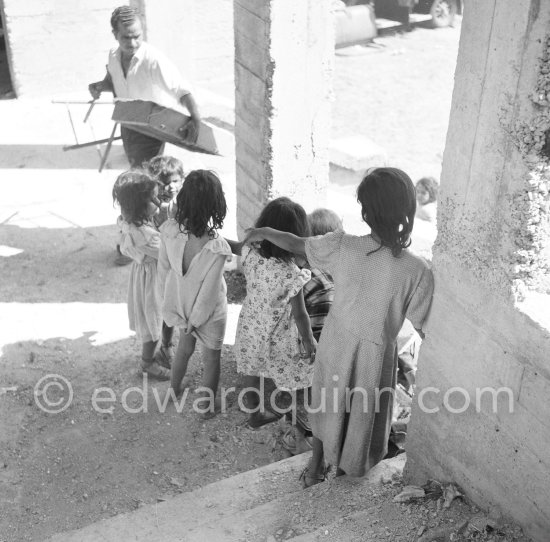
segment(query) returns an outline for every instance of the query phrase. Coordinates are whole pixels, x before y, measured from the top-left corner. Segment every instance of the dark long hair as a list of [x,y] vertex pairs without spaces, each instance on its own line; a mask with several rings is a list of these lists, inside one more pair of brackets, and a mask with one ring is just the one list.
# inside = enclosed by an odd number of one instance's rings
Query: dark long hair
[[206,233],[213,238],[216,234],[216,230],[222,228],[227,211],[227,206],[222,186],[218,177],[214,172],[206,170],[194,170],[188,174],[177,197],[177,205],[176,220],[180,227],[180,231],[200,237]]
[[150,218],[147,213],[147,208],[152,199],[157,183],[147,174],[140,170],[130,170],[121,174],[115,182],[112,190],[113,200],[119,204],[121,208],[122,215],[125,221],[133,224],[139,227],[148,221]]
[[411,244],[410,236],[413,228],[416,209],[416,201],[414,185],[408,175],[400,169],[385,167],[369,171],[360,184],[357,190],[357,200],[361,204],[363,220],[369,225],[371,229],[381,240],[381,246],[385,246],[391,249],[394,256],[399,256],[402,250]]
[[[304,237],[308,236],[309,232],[307,217],[306,213],[302,206],[294,202],[287,197],[280,197],[273,200],[266,205],[262,211],[255,224],[255,228],[268,227],[281,231],[291,233],[300,237]],[[264,239],[260,245],[259,252],[262,257],[267,258],[274,258],[289,262],[293,259],[294,255]]]

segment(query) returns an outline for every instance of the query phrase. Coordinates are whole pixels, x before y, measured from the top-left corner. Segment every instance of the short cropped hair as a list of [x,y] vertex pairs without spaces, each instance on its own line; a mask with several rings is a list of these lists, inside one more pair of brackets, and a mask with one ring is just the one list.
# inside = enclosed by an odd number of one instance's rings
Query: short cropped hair
[[115,9],[112,13],[110,22],[113,31],[117,31],[119,27],[119,23],[125,26],[130,26],[133,22],[137,21],[141,21],[141,17],[139,11],[132,7],[128,6],[120,6]]
[[329,209],[322,208],[318,208],[308,215],[308,220],[311,236],[317,236],[326,234],[342,228],[342,220],[335,212]]
[[184,175],[184,169],[182,161],[174,157],[165,155],[161,155],[153,158],[145,164],[145,166],[150,175],[164,184],[174,175],[178,175],[183,181]]

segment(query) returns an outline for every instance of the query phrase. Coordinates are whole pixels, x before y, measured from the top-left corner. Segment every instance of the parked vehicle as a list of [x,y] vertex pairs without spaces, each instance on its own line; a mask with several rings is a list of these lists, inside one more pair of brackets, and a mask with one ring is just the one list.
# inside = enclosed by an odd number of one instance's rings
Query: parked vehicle
[[410,27],[411,24],[428,21],[434,29],[452,25],[456,15],[462,10],[462,0],[334,0],[333,9],[335,20],[335,34],[336,48],[346,47],[350,45],[365,43],[375,38],[382,30],[398,27]]
[[375,11],[375,17],[398,21],[404,24],[408,24],[410,14],[422,14],[431,16],[431,23],[434,28],[450,26],[453,24],[456,15],[462,11],[462,0],[344,0],[345,6],[366,5],[372,5]]

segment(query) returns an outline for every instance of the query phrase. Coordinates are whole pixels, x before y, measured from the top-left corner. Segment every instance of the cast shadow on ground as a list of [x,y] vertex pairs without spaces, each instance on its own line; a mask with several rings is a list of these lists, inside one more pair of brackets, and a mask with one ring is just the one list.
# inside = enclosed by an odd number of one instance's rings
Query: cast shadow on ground
[[[97,145],[71,150],[63,150],[63,145],[36,145],[0,145],[0,168],[7,169],[85,169],[98,170],[106,147],[105,145]],[[104,169],[126,169],[128,164],[119,140],[112,145]]]
[[10,225],[2,225],[0,229],[0,245],[5,245],[24,251],[9,257],[0,257],[0,265],[2,269],[2,285],[0,289],[0,302],[41,303],[60,302],[125,303],[128,275],[130,266],[119,267],[115,265],[118,231],[115,225],[81,228],[22,228]]

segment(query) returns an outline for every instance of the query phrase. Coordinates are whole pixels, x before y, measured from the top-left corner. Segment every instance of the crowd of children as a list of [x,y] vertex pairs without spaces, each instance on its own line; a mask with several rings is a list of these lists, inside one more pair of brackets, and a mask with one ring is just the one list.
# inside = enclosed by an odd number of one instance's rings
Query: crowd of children
[[[316,210],[309,217],[301,206],[285,196],[269,201],[242,243],[225,239],[219,234],[228,210],[220,180],[212,171],[196,170],[185,175],[180,160],[160,155],[140,169],[120,174],[113,189],[113,198],[121,206],[121,252],[133,259],[127,296],[130,327],[142,341],[141,370],[160,380],[170,380],[170,390],[174,400],[187,389],[186,368],[198,342],[202,345],[204,395],[208,396],[210,408],[200,413],[203,418],[214,417],[227,315],[226,287],[223,270],[232,253],[240,255],[248,292],[239,317],[235,347],[238,371],[245,376],[245,411],[249,412],[248,425],[255,429],[278,418],[275,413],[258,408],[263,399],[258,392],[261,378],[270,378],[281,393],[292,394],[296,407],[292,429],[286,436],[293,450],[303,451],[307,437],[313,449],[311,461],[300,477],[305,488],[324,480],[329,463],[338,467],[337,473],[359,476],[383,458],[387,450],[393,402],[386,394],[376,398],[376,390],[395,387],[397,370],[396,337],[406,317],[420,333],[433,293],[433,276],[425,262],[408,251],[417,205],[417,193],[409,177],[399,169],[379,168],[368,171],[356,192],[362,215],[371,232],[361,237],[344,233],[339,217],[329,209]],[[179,328],[179,341],[174,352],[174,327]],[[363,390],[363,394],[348,393],[353,390]]]

